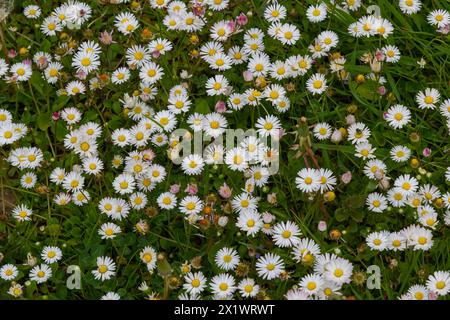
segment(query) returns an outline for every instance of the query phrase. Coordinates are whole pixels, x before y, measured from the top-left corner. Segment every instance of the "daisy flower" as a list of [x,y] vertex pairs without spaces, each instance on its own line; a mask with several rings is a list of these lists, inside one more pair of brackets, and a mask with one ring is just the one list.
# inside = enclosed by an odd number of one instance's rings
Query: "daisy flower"
[[223,248],[222,248],[216,253],[215,258],[215,262],[218,267],[222,269],[227,271],[235,269],[239,262],[239,256],[236,250],[231,248],[225,247]]
[[313,133],[314,131],[314,136],[319,140],[324,140],[328,139],[331,135],[332,134],[332,130],[331,126],[327,123],[317,123],[314,127]]
[[377,212],[382,212],[387,209],[387,200],[385,196],[379,193],[373,192],[375,193],[370,193],[366,199],[366,203],[369,208],[370,211]]
[[306,12],[306,16],[308,20],[314,23],[320,22],[326,19],[327,13],[327,8],[325,4],[321,2],[322,3],[320,3],[316,5],[312,5],[308,7]]
[[185,282],[182,287],[186,290],[186,292],[192,295],[197,295],[199,294],[205,289],[207,280],[205,276],[204,276],[202,272],[198,272],[194,273],[190,272],[186,274],[184,278]]
[[418,104],[420,109],[435,109],[436,107],[437,102],[438,104],[440,98],[440,94],[438,90],[433,88],[427,88],[423,91],[420,91],[416,96],[416,101]]
[[31,281],[36,281],[38,284],[46,282],[52,275],[52,270],[48,265],[44,264],[39,264],[41,265],[37,265],[30,270],[29,276]]
[[447,10],[440,9],[436,9],[438,10],[434,10],[428,14],[427,19],[427,20],[431,25],[435,25],[439,28],[443,27],[449,24],[450,20],[450,15]]
[[147,268],[149,271],[153,270],[156,266],[157,258],[157,254],[154,248],[150,247],[151,246],[146,246],[140,253],[140,259],[146,264]]
[[308,91],[315,95],[323,93],[327,88],[327,82],[324,75],[319,73],[316,73],[308,79],[306,83],[306,87]]
[[201,156],[197,154],[193,154],[186,156],[182,161],[182,162],[181,166],[184,172],[188,175],[196,175],[201,173],[203,169],[204,165],[204,162]]
[[299,236],[302,234],[298,226],[294,223],[290,221],[285,222],[280,222],[274,225],[273,228],[272,237],[276,246],[283,247],[290,247],[294,246],[298,244],[300,240]]
[[241,231],[246,232],[247,236],[253,236],[260,231],[263,226],[263,222],[260,214],[256,211],[247,211],[239,213],[237,220],[236,225]]
[[121,233],[121,230],[119,226],[113,223],[109,222],[101,225],[99,231],[98,229],[98,233],[101,237],[101,239],[112,239],[116,237],[117,235]]
[[114,292],[107,292],[106,294],[102,296],[100,300],[120,300],[120,295]]
[[316,294],[320,291],[322,286],[324,282],[323,277],[317,274],[309,274],[301,278],[299,285],[304,292],[310,295],[312,295]]
[[18,271],[17,267],[12,264],[4,264],[0,269],[0,276],[3,280],[8,281],[14,280],[17,276],[18,275]]
[[20,222],[26,221],[30,221],[31,220],[32,210],[25,205],[23,204],[21,204],[17,206],[12,210],[12,216]]
[[62,252],[60,248],[53,246],[48,246],[44,247],[41,253],[41,258],[48,264],[50,264],[58,261],[61,260],[62,256]]
[[421,6],[422,4],[420,0],[399,0],[399,6],[401,11],[406,14],[413,14],[418,12],[419,10],[420,12]]
[[35,19],[39,18],[41,14],[41,10],[39,6],[33,5],[29,5],[24,8],[23,12],[26,18],[31,19]]
[[100,280],[103,281],[111,279],[115,274],[116,266],[116,265],[113,260],[109,257],[105,256],[101,256],[96,258],[97,269],[92,270],[92,274],[93,274],[96,280]]
[[272,253],[267,253],[257,259],[256,264],[256,269],[259,277],[268,280],[272,280],[278,278],[284,270],[284,263],[280,256],[276,254]]
[[315,169],[305,168],[304,168],[299,171],[295,180],[298,190],[299,188],[302,192],[306,192],[308,193],[318,191],[320,188],[320,178],[318,173]]
[[445,271],[437,271],[433,273],[433,274],[429,276],[427,281],[426,283],[427,289],[441,296],[443,296],[447,295],[450,290],[450,276],[449,272]]
[[272,115],[267,115],[267,116],[263,118],[263,117],[258,118],[257,122],[255,126],[257,129],[258,134],[264,137],[270,136],[274,137],[278,137],[279,133],[282,128],[280,120],[276,117]]
[[366,242],[369,247],[373,250],[382,251],[386,249],[387,249],[389,242],[388,243],[389,233],[387,232],[384,231],[380,232],[373,232],[368,235],[366,239]]
[[283,20],[286,16],[287,12],[286,8],[278,3],[278,2],[274,1],[269,6],[268,5],[264,11],[264,18],[270,23]]
[[235,279],[230,275],[225,273],[221,273],[221,274],[215,276],[211,279],[210,284],[210,288],[213,294],[217,295],[218,298],[224,298],[230,296],[235,292],[236,288],[235,283]]
[[396,162],[403,162],[408,161],[411,155],[411,151],[408,147],[404,146],[395,146],[395,147],[391,149],[390,154],[392,159]]
[[207,94],[210,96],[216,96],[224,94],[227,92],[229,86],[229,82],[228,81],[224,76],[220,75],[217,75],[212,78],[209,78],[206,83]]
[[17,63],[10,66],[10,72],[14,78],[18,81],[26,81],[30,79],[32,74],[32,69],[30,65],[25,63]]
[[355,144],[363,142],[368,142],[368,138],[370,137],[371,133],[370,129],[363,123],[359,122],[356,122],[349,126],[348,131],[348,140],[352,142],[352,144]]
[[253,279],[249,278],[245,278],[241,280],[241,281],[238,285],[238,290],[242,297],[246,298],[250,298],[254,297],[258,294],[260,289],[259,285],[257,285]]
[[161,194],[160,194],[158,198],[157,199],[158,206],[162,209],[166,209],[168,210],[172,209],[176,207],[176,199],[175,195],[169,192],[165,192]]
[[396,46],[388,45],[382,48],[382,52],[384,53],[386,62],[397,63],[400,59],[400,53],[399,49]]

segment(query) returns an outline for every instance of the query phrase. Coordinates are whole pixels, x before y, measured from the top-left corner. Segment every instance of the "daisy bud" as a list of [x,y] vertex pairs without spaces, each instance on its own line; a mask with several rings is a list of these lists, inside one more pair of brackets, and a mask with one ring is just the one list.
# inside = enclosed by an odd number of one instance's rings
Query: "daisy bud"
[[318,231],[323,232],[327,230],[327,225],[326,221],[322,220],[320,221],[319,222],[317,227],[318,229]]
[[59,120],[60,117],[60,113],[58,112],[53,112],[52,115],[52,120],[55,121]]
[[390,185],[389,180],[385,177],[384,177],[379,180],[379,184],[378,184],[381,189],[385,190],[389,189]]
[[225,227],[227,225],[228,221],[229,220],[227,216],[221,216],[218,220],[218,225],[221,227]]
[[156,50],[152,52],[152,57],[155,58],[155,59],[160,57],[161,55],[160,51]]
[[410,141],[414,143],[416,143],[420,141],[420,135],[418,133],[414,132],[413,131],[410,135]]
[[325,193],[324,198],[325,201],[329,202],[333,201],[336,197],[335,193],[333,191],[329,191]]
[[29,252],[27,255],[27,260],[26,264],[30,266],[31,267],[35,266],[37,262],[37,258],[36,258]]
[[365,78],[364,75],[360,74],[356,76],[355,81],[359,84],[361,84],[365,82]]
[[264,212],[263,215],[263,219],[264,223],[269,224],[273,221],[274,221],[275,217],[271,214],[268,212]]
[[342,235],[340,231],[336,229],[334,229],[330,231],[329,235],[332,240],[338,240],[341,236]]
[[223,198],[226,199],[230,198],[232,194],[232,190],[230,189],[226,183],[225,183],[220,187],[219,191],[219,195]]
[[247,81],[248,82],[253,80],[253,76],[252,72],[248,71],[244,71],[243,74],[244,81]]
[[431,291],[430,292],[429,290],[428,295],[429,300],[437,300],[437,296],[438,297],[436,293]]
[[379,180],[383,178],[384,177],[384,173],[383,171],[378,169],[378,170],[375,171],[374,175],[377,180]]
[[335,143],[338,143],[343,140],[341,139],[343,138],[342,135],[341,131],[337,129],[335,129],[331,136],[331,141]]
[[389,263],[389,268],[392,269],[396,268],[398,265],[398,261],[395,259],[391,259]]
[[248,19],[246,15],[245,14],[241,12],[239,16],[236,19],[236,23],[241,26],[243,26],[247,24],[248,23]]
[[180,190],[180,185],[178,184],[174,184],[170,186],[170,192],[174,194],[177,194]]
[[216,103],[215,107],[215,111],[218,113],[224,113],[226,110],[226,103],[224,101],[220,100]]
[[352,173],[349,171],[348,171],[342,175],[341,178],[341,179],[344,184],[349,184],[352,179]]
[[382,96],[385,95],[387,90],[386,89],[384,86],[380,86],[378,89],[378,93]]
[[341,254],[341,250],[339,248],[335,248],[334,251],[334,252],[336,255],[340,255]]
[[186,190],[185,188],[185,192],[190,193],[188,194],[193,195],[197,194],[198,190],[198,188],[196,184],[188,184]]
[[431,154],[431,149],[427,147],[428,148],[424,148],[422,153],[424,153],[422,154],[426,157],[429,157]]
[[381,63],[375,58],[372,60],[371,60],[370,64],[371,70],[375,73],[379,73],[381,70]]
[[363,272],[355,272],[352,277],[353,282],[357,285],[360,286],[364,285],[366,282],[366,274]]
[[355,123],[356,121],[355,116],[351,114],[346,116],[346,121],[347,125],[351,125]]
[[232,34],[235,30],[235,27],[236,25],[235,21],[231,20],[227,22],[227,27],[230,31]]
[[267,201],[271,204],[276,204],[277,202],[277,197],[276,193],[271,193],[267,195]]
[[11,48],[8,52],[8,58],[14,58],[18,55],[17,54],[16,50],[12,49]]
[[382,62],[380,61],[384,61],[385,57],[383,51],[379,50],[377,50],[375,54],[375,56],[376,60]]
[[112,36],[112,34],[113,32],[104,31],[100,33],[99,40],[102,44],[106,45],[110,45],[110,44],[114,43]]
[[410,162],[411,167],[414,168],[418,168],[420,164],[419,160],[415,158],[412,158]]

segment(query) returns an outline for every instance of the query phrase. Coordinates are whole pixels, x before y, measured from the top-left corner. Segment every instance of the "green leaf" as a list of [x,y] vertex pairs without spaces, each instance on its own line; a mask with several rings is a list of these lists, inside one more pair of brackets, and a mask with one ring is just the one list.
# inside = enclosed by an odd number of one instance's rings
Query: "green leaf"
[[43,131],[45,131],[50,127],[51,123],[51,117],[49,113],[42,113],[40,114],[39,114],[36,121],[37,123],[38,128]]

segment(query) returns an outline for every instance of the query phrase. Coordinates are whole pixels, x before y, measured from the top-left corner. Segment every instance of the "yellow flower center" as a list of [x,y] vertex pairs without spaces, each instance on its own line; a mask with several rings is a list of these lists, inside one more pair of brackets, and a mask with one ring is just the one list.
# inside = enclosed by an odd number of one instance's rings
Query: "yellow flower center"
[[102,274],[107,272],[108,270],[107,266],[103,264],[104,265],[100,265],[98,268],[98,272],[102,273]]
[[307,285],[308,290],[315,290],[317,286],[318,285],[314,282],[308,282]]

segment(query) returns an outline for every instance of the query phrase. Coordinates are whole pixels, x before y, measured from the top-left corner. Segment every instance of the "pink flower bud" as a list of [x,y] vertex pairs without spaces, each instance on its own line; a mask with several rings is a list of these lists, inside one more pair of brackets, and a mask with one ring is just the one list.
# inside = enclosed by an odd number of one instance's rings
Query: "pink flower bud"
[[318,231],[323,232],[327,230],[327,225],[326,221],[322,220],[320,221],[319,221],[318,225],[317,229],[318,227]]
[[387,91],[385,87],[384,86],[380,86],[378,89],[378,93],[383,96],[384,95],[385,95]]
[[155,59],[160,57],[161,55],[160,51],[158,50],[156,50],[152,52],[152,57],[155,58]]
[[237,17],[236,21],[238,25],[243,26],[247,24],[248,23],[248,19],[246,15],[243,13],[242,13]]
[[170,192],[173,194],[177,194],[180,190],[180,185],[178,184],[174,184],[170,186]]
[[247,70],[248,71],[244,71],[243,74],[243,76],[244,80],[248,82],[253,80],[253,76],[252,72],[251,72]]
[[76,77],[80,80],[85,80],[87,76],[87,74],[83,71],[79,71],[78,73],[77,71]]
[[219,194],[222,198],[227,199],[231,197],[232,193],[232,191],[226,183],[224,183],[219,189]]
[[217,102],[215,106],[215,111],[218,113],[224,113],[226,110],[226,103],[223,101],[221,100]]
[[375,54],[376,59],[379,61],[384,61],[385,59],[384,53],[380,50],[377,50]]
[[427,147],[428,148],[424,148],[423,151],[423,156],[428,157],[431,155],[431,149]]
[[342,175],[341,178],[341,179],[344,184],[349,184],[352,179],[352,173],[349,171],[348,171]]
[[52,115],[52,120],[55,121],[59,120],[60,117],[60,113],[58,112],[53,112]]
[[198,188],[196,184],[188,184],[186,189],[185,190],[188,194],[193,195],[197,194],[198,190]]
[[351,114],[346,116],[346,121],[347,125],[351,125],[355,123],[356,121],[355,116]]
[[10,49],[8,52],[8,57],[11,58],[15,58],[17,55],[17,51],[13,49]]
[[273,220],[274,221],[275,218],[276,217],[268,212],[264,212],[263,215],[263,219],[264,223],[270,224]]
[[343,138],[342,135],[341,131],[337,129],[335,129],[331,136],[331,141],[335,143],[338,143],[343,140],[341,139]]
[[232,34],[235,30],[236,23],[232,20],[231,20],[227,22],[227,27],[230,31]]

